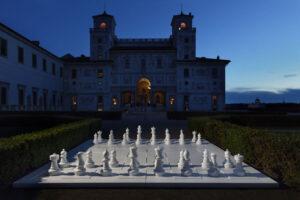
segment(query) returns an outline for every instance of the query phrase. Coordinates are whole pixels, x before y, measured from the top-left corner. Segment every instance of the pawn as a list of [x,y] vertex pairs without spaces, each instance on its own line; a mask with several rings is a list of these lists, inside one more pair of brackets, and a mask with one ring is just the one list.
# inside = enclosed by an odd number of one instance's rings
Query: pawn
[[57,162],[59,158],[59,155],[54,153],[53,154],[49,156],[49,160],[51,161],[51,165],[48,171],[49,175],[52,176],[56,176],[61,174],[61,171],[59,167],[58,166]]
[[156,145],[156,138],[155,131],[155,127],[151,127],[151,136],[152,134],[151,141],[151,145]]
[[184,136],[182,128],[180,131],[179,143],[180,145],[184,145],[185,144],[184,140]]
[[245,176],[245,174],[246,174],[244,169],[242,165],[243,159],[244,159],[243,155],[238,154],[234,156],[234,157],[236,164],[234,171],[234,173],[238,176]]
[[92,158],[92,152],[93,151],[89,150],[88,149],[85,163],[85,168],[91,168],[95,167],[94,162]]
[[130,149],[129,156],[128,156],[130,159],[128,172],[130,176],[135,176],[139,174],[139,164],[137,160],[137,148],[134,146],[130,147]]
[[130,143],[130,139],[129,130],[127,127],[125,133],[126,133],[126,137],[127,143]]
[[78,176],[80,176],[85,175],[86,169],[84,167],[83,152],[78,152],[76,155],[77,160],[76,162],[76,166],[74,170],[74,174]]
[[109,138],[108,143],[108,145],[110,145],[114,144],[114,139],[113,130],[110,130]]
[[100,169],[100,174],[103,176],[110,176],[112,171],[109,165],[109,154],[107,150],[105,148],[105,151],[103,153],[102,166],[103,164],[101,171]]
[[126,138],[126,133],[124,133],[123,136],[122,145],[127,145],[128,143],[127,136]]
[[93,144],[98,144],[98,136],[96,132],[94,135]]
[[69,167],[69,163],[67,159],[67,151],[66,153],[65,149],[62,149],[61,153],[60,151],[60,160],[59,165],[61,168],[65,168]]
[[119,164],[116,157],[116,151],[114,150],[112,150],[110,154],[110,159],[109,163],[110,167],[113,167],[114,168],[119,166]]
[[102,135],[102,131],[99,130],[98,133],[98,139],[97,137],[98,143],[102,143],[103,141]]
[[212,176],[217,177],[215,176],[219,176],[220,172],[219,172],[216,159],[216,155],[215,153],[211,153],[211,171],[209,175]]
[[224,154],[225,159],[224,168],[227,169],[233,168],[233,165],[230,159],[231,155],[231,154],[227,148],[226,151],[225,150]]
[[192,171],[190,167],[190,163],[189,152],[185,149],[183,153],[184,160],[183,167],[181,170],[181,175],[184,176],[188,176],[192,175]]
[[154,171],[155,175],[158,176],[162,176],[164,174],[163,163],[162,158],[163,160],[162,150],[158,147],[154,149],[155,153]]
[[177,165],[179,170],[180,168],[180,171],[183,167],[184,163],[184,157],[183,153],[184,153],[182,149],[180,152],[179,161]]
[[196,144],[199,145],[203,144],[202,143],[201,138],[201,134],[199,133],[198,132]]
[[170,134],[168,129],[166,129],[165,132],[165,137],[164,142],[166,145],[170,145],[171,141],[170,143]]
[[196,131],[194,131],[192,132],[193,136],[192,139],[192,143],[195,143],[196,141]]

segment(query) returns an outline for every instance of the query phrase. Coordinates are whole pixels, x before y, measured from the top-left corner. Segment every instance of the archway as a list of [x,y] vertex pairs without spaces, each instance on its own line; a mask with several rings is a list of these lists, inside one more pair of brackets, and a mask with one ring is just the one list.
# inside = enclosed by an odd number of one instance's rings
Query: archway
[[154,97],[155,97],[154,101],[155,99],[155,105],[164,105],[165,103],[165,96],[164,92],[160,91],[156,91],[158,92],[155,92]]
[[149,80],[150,79],[145,78],[141,78],[137,83],[137,103],[138,105],[142,104],[146,104],[150,105],[151,102],[150,97],[151,84]]

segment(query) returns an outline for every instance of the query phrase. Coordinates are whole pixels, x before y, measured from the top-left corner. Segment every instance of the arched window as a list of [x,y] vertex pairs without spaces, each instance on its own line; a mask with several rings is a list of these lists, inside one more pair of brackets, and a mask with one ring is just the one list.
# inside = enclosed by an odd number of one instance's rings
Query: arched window
[[106,23],[104,22],[103,21],[100,25],[101,30],[102,29],[105,29],[106,27]]

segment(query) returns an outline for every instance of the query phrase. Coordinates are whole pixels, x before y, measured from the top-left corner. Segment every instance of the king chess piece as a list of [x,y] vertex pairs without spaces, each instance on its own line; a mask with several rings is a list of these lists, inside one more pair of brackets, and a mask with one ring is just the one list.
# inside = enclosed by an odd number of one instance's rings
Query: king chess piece
[[112,173],[112,171],[109,165],[109,154],[107,150],[105,148],[105,151],[103,153],[102,165],[102,169],[100,170],[100,174],[103,176],[110,176]]
[[166,129],[165,132],[165,137],[164,141],[165,145],[170,145],[171,143],[170,138],[170,134],[168,129]]
[[83,154],[85,153],[81,152],[78,152],[76,155],[77,160],[76,162],[76,166],[74,170],[74,174],[78,176],[80,176],[85,175],[86,169],[84,167],[84,163],[85,165],[83,158]]
[[119,166],[119,162],[117,160],[116,155],[117,155],[115,150],[112,150],[110,154],[110,159],[109,163],[110,167],[115,168]]
[[102,135],[102,131],[99,130],[97,133],[98,133],[98,139],[97,137],[98,143],[102,143],[103,141]]
[[49,175],[52,176],[56,176],[61,174],[61,171],[59,167],[58,168],[58,164],[57,162],[59,158],[59,155],[54,153],[53,154],[49,156],[49,160],[51,161],[51,165],[48,171]]
[[225,160],[224,163],[224,173],[229,174],[233,173],[233,167],[234,167],[232,162],[231,159],[231,154],[227,148],[226,151],[224,153]]
[[93,144],[98,144],[98,136],[96,132],[94,135]]
[[65,168],[69,167],[69,163],[67,159],[67,151],[66,153],[65,149],[62,149],[61,153],[60,151],[60,160],[59,165],[61,168]]
[[139,174],[139,164],[137,160],[137,148],[134,146],[130,147],[130,149],[129,156],[128,156],[130,160],[129,165],[128,174],[131,176],[135,176]]
[[202,144],[201,135],[202,134],[198,133],[197,138],[196,144],[199,145],[201,145]]
[[184,176],[190,176],[192,175],[192,171],[190,167],[190,162],[189,153],[187,149],[185,149],[183,153],[184,163],[183,161],[183,166],[181,170],[181,175]]
[[154,149],[155,153],[154,171],[155,175],[158,176],[163,176],[165,172],[163,168],[163,160],[162,149],[161,149],[158,147]]
[[192,143],[196,143],[196,131],[193,131],[192,133],[193,137],[192,138]]
[[185,143],[184,138],[184,134],[182,129],[180,130],[179,143],[180,145],[184,145]]
[[94,162],[92,158],[92,151],[90,150],[88,150],[86,154],[85,168],[91,168],[95,167],[95,166]]
[[155,127],[151,127],[151,136],[152,134],[151,141],[151,145],[156,145],[156,136]]
[[114,143],[114,139],[113,130],[110,130],[109,138],[108,141],[108,145],[113,145]]
[[236,174],[238,176],[245,176],[245,174],[246,174],[244,169],[242,165],[242,163],[244,159],[243,155],[238,154],[234,156],[234,157],[236,164],[236,165],[234,169],[234,174]]
[[140,145],[142,141],[141,134],[142,132],[141,127],[139,124],[137,130],[137,134],[136,143],[134,144],[139,145]]

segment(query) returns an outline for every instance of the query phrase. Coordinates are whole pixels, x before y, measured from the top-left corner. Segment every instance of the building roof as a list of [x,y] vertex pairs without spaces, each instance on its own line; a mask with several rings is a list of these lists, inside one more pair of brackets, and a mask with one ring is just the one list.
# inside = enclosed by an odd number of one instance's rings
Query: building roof
[[217,59],[202,57],[196,57],[196,59],[194,60],[176,60],[177,63],[191,63],[201,65],[215,65],[217,64],[226,65],[232,61],[229,60],[221,59],[218,57]]
[[105,64],[109,63],[113,63],[113,61],[111,60],[90,60],[90,57],[88,57],[82,54],[81,56],[77,57],[75,57],[70,54],[67,54],[63,56],[62,55],[61,60],[65,62],[63,63],[70,64],[79,64],[86,63],[93,64],[97,63],[97,64],[101,63]]
[[115,18],[113,16],[106,13],[106,11],[102,12],[104,13],[98,15],[94,15],[93,18],[98,17],[102,17]]
[[173,51],[177,49],[176,48],[172,46],[116,46],[109,49],[112,51],[122,51],[139,50],[153,50],[157,51],[164,50],[169,50]]

